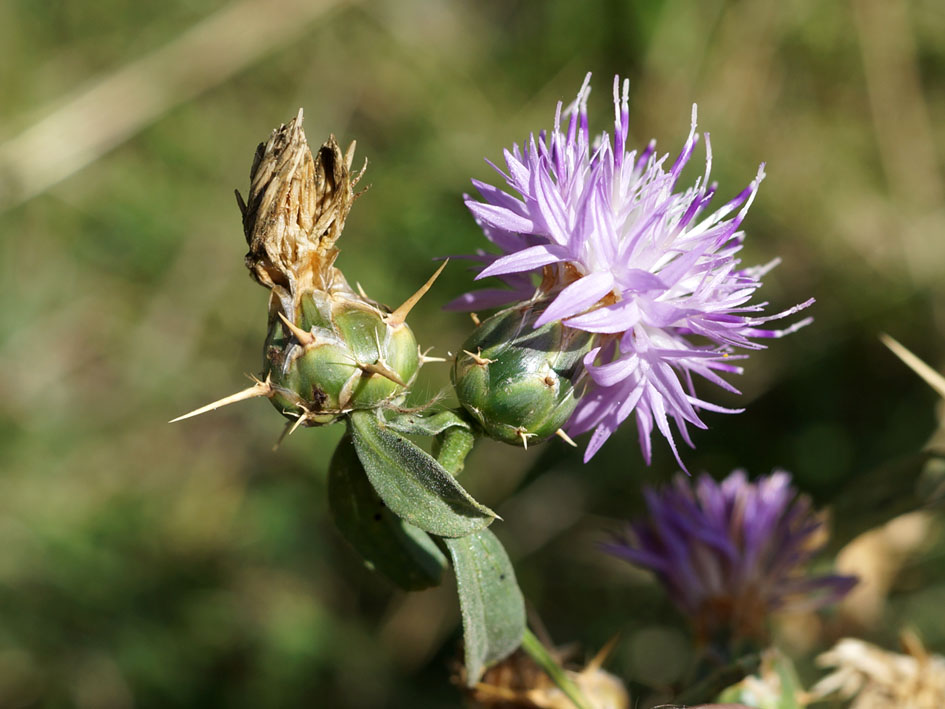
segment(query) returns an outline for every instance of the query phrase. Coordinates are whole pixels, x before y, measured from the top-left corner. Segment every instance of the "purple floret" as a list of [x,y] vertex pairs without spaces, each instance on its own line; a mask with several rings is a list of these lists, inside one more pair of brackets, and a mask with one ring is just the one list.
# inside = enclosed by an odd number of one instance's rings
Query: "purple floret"
[[[699,141],[694,105],[689,138],[667,170],[668,155],[657,156],[653,141],[641,152],[626,150],[629,121],[627,81],[614,80],[615,121],[613,139],[605,132],[592,141],[587,121],[588,76],[574,104],[563,110],[559,104],[552,133],[532,134],[524,150],[517,145],[504,152],[506,170],[496,167],[510,191],[474,180],[482,201],[466,196],[466,204],[487,237],[502,253],[474,255],[482,264],[477,279],[496,275],[508,287],[469,292],[449,307],[472,310],[531,300],[548,303],[536,327],[554,320],[597,335],[596,345],[584,359],[586,391],[569,423],[570,434],[593,431],[584,459],[589,460],[623,421],[635,413],[644,460],[651,461],[651,435],[654,428],[667,439],[678,462],[682,465],[670,425],[672,419],[682,439],[692,447],[688,425],[706,429],[700,411],[735,413],[742,410],[719,407],[696,396],[693,374],[738,394],[720,375],[743,371],[733,362],[746,356],[735,351],[763,349],[757,339],[783,336],[811,322],[809,317],[783,330],[766,329],[765,324],[809,307],[813,299],[772,315],[763,315],[767,303],[749,303],[763,276],[778,263],[742,269],[736,256],[746,235],[739,229],[764,177],[763,165],[747,188],[715,211],[706,211],[717,189],[709,180],[712,160],[709,133],[705,133],[706,172],[685,190],[677,187],[679,176]],[[562,113],[568,118],[566,130],[562,125]]]

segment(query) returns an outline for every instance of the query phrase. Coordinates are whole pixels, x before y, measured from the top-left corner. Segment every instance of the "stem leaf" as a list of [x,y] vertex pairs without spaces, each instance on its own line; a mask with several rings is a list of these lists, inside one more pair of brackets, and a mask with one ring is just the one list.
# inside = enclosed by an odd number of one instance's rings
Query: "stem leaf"
[[407,435],[436,436],[453,427],[458,427],[468,430],[472,429],[470,423],[460,414],[452,410],[447,409],[424,415],[419,413],[401,413],[391,410],[385,411],[383,420],[385,425],[398,432]]
[[463,537],[444,540],[452,558],[456,578],[463,624],[467,681],[468,686],[474,686],[488,666],[506,657],[521,645],[525,627],[524,599],[518,586],[512,566],[502,544],[492,532],[485,530]]
[[329,504],[336,526],[349,543],[361,554],[369,568],[380,572],[401,588],[409,591],[425,589],[439,584],[447,564],[446,556],[426,533],[401,519],[391,512],[373,489],[358,458],[350,436],[346,435],[341,440],[332,458],[329,470],[328,485]]
[[405,521],[431,534],[443,537],[461,537],[485,529],[498,515],[474,500],[436,460],[412,442],[385,426],[374,412],[368,411],[355,411],[348,415],[349,428],[357,454],[374,489],[390,510]]

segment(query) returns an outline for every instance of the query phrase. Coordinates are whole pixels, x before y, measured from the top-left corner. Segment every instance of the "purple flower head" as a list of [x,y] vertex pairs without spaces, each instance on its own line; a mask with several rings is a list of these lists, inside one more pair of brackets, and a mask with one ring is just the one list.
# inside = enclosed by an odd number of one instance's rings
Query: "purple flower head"
[[680,610],[692,618],[700,635],[711,638],[721,627],[740,636],[762,636],[765,619],[772,611],[813,609],[837,601],[856,584],[856,576],[805,577],[802,570],[826,539],[822,517],[813,511],[809,499],[792,488],[790,474],[780,470],[750,483],[743,471],[735,471],[720,483],[703,473],[695,482],[680,473],[671,485],[658,491],[648,487],[644,493],[649,517],[630,523],[624,534],[603,548],[609,553],[654,572]]
[[482,201],[466,196],[466,204],[489,239],[502,253],[474,255],[483,264],[476,279],[497,276],[508,287],[470,292],[448,306],[457,309],[482,309],[531,299],[548,303],[536,326],[559,319],[567,326],[596,334],[597,342],[584,359],[586,390],[567,426],[572,434],[594,431],[584,457],[589,460],[619,425],[634,412],[645,461],[651,461],[651,434],[654,427],[666,438],[682,466],[669,420],[673,420],[683,440],[692,447],[687,425],[706,428],[699,411],[737,412],[697,398],[692,375],[697,375],[729,391],[739,393],[719,375],[741,372],[734,349],[762,349],[757,339],[783,336],[811,322],[809,317],[783,330],[764,329],[763,323],[790,315],[812,304],[812,299],[780,313],[763,315],[764,303],[749,303],[762,278],[777,262],[744,269],[737,258],[745,235],[739,228],[764,176],[763,165],[748,187],[713,212],[708,209],[717,189],[709,180],[712,157],[709,135],[705,134],[706,169],[690,188],[680,188],[677,183],[698,142],[695,105],[689,136],[677,159],[657,155],[653,141],[642,152],[628,151],[628,82],[614,81],[615,124],[612,138],[605,132],[593,140],[589,134],[586,103],[590,91],[589,74],[573,105],[564,110],[559,102],[552,132],[531,135],[526,146],[504,151],[506,171],[493,165],[508,183],[509,192],[474,179]]

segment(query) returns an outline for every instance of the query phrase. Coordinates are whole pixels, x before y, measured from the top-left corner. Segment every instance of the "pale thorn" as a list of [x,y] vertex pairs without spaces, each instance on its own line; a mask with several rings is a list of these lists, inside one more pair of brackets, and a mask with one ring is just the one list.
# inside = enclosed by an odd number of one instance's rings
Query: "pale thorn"
[[481,356],[481,348],[476,352],[478,353],[473,353],[467,350],[463,350],[463,352],[474,360],[476,364],[482,366],[490,364],[495,362],[496,360],[485,358]]
[[303,408],[303,413],[297,416],[296,422],[293,422],[286,435],[290,436],[308,419],[309,415],[309,411]]
[[401,386],[406,387],[406,384],[398,374],[390,369],[381,359],[377,363],[369,364],[356,364],[363,372],[380,375]]
[[473,312],[470,312],[469,315],[472,321],[476,327],[480,326],[481,322],[480,318],[478,317],[477,313]]
[[522,429],[518,429],[516,432],[522,441],[523,447],[526,451],[528,447],[528,437],[533,437],[537,434],[529,433]]
[[367,295],[360,282],[356,282],[356,287],[358,291],[362,298],[366,299],[364,300],[369,300],[369,297]]
[[391,313],[387,315],[385,319],[388,324],[395,327],[405,322],[407,316],[412,309],[432,286],[449,262],[447,258],[425,284],[401,305]]
[[299,342],[301,344],[306,347],[316,342],[315,336],[308,332],[300,328],[287,319],[283,313],[279,312],[278,315],[283,322]]
[[571,446],[577,448],[577,444],[573,441],[563,429],[560,428],[555,431],[555,435],[562,439],[566,443]]
[[378,354],[377,362],[370,364],[363,364],[357,361],[356,364],[363,372],[368,372],[372,374],[378,374],[401,386],[407,387],[401,377],[389,367],[386,361],[382,355],[382,349],[378,333],[375,329],[374,337]]
[[304,411],[304,414],[296,414],[292,413],[289,415],[294,415],[297,417],[295,421],[288,421],[284,427],[282,432],[273,446],[271,451],[275,452],[286,438],[292,435],[307,418],[309,411]]
[[945,377],[928,365],[904,346],[889,335],[881,333],[878,338],[911,369],[941,396],[945,399]]
[[600,669],[613,650],[619,638],[619,633],[611,638],[596,654],[587,664],[581,674],[593,672]]
[[257,380],[253,386],[241,391],[206,405],[176,418],[172,419],[169,423],[177,422],[182,420],[200,415],[231,404],[257,397],[264,396],[268,397],[272,395],[273,391],[268,376],[266,382],[260,382]]
[[924,666],[929,662],[930,656],[921,639],[914,630],[906,628],[900,632],[900,644],[907,654],[917,659],[921,667]]
[[430,357],[426,354],[431,351],[433,347],[428,348],[426,351],[421,351],[418,344],[418,357],[421,365],[428,363],[444,362],[448,361],[444,358],[438,357]]

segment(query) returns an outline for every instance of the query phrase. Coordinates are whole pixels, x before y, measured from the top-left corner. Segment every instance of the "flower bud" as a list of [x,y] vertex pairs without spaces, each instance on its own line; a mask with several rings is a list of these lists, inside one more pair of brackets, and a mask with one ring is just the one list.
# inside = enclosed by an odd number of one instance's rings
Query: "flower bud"
[[463,345],[463,352],[457,355],[452,372],[452,380],[460,402],[492,438],[516,445],[544,441],[567,422],[580,396],[574,385],[581,370],[581,359],[590,349],[593,335],[563,326],[558,320],[536,329],[532,326],[542,310],[531,305],[516,306],[500,312],[481,323]]
[[333,422],[338,416],[353,410],[375,408],[392,402],[403,394],[421,365],[417,343],[408,325],[391,318],[383,307],[336,283],[332,291],[311,291],[302,296],[295,322],[280,318],[271,323],[265,347],[266,369],[275,393],[271,398],[274,405],[288,417],[304,417],[306,424],[315,425]]

